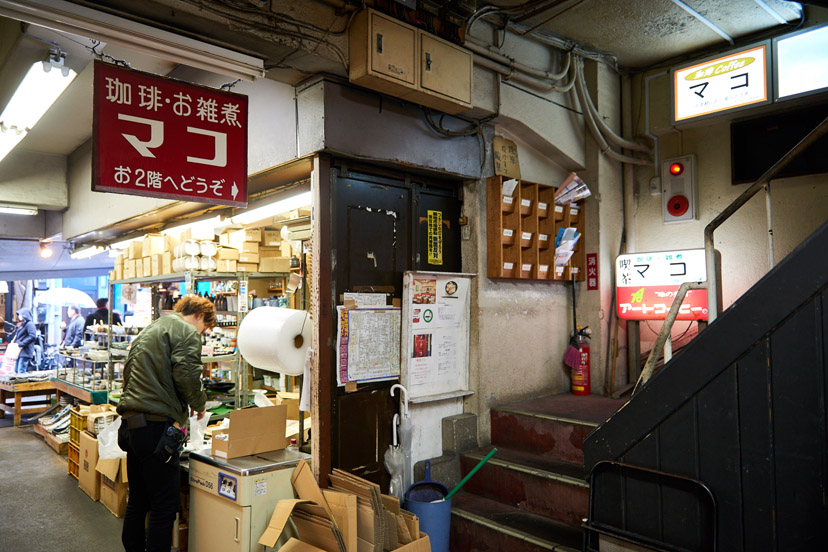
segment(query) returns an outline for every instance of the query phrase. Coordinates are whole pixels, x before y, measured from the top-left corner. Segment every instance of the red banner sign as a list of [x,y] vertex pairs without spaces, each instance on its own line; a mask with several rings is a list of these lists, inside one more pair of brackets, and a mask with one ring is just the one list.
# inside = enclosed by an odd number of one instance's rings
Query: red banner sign
[[[670,308],[680,286],[656,285],[655,286],[633,287],[617,287],[618,304],[617,311],[620,319],[642,320],[664,320]],[[688,290],[680,307],[676,320],[706,320],[708,311],[707,302],[707,290]]]
[[92,187],[94,191],[110,192],[233,206],[247,207],[247,138],[248,100],[247,96],[195,85],[137,71],[122,68],[96,61],[94,69],[93,172]]
[[597,253],[586,254],[586,270],[587,290],[598,290],[598,270]]

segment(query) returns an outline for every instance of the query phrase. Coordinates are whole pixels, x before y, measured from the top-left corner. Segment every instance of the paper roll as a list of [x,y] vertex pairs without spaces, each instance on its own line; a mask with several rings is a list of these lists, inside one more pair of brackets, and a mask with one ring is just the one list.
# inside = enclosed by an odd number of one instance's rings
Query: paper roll
[[216,270],[217,266],[217,262],[214,258],[207,256],[199,256],[200,262],[200,270],[205,271],[212,271]]
[[251,365],[260,369],[295,376],[302,375],[304,368],[306,351],[310,344],[312,333],[312,323],[308,320],[306,311],[275,307],[263,307],[256,308],[246,315],[238,329],[237,340],[238,349],[244,359]]
[[201,248],[198,241],[192,240],[186,240],[174,246],[173,253],[174,258],[183,258],[183,257],[199,255]]
[[200,253],[202,256],[213,257],[217,254],[217,243],[213,241],[202,241],[199,243],[200,247]]
[[199,257],[195,256],[188,256],[184,257],[173,259],[172,264],[172,268],[174,272],[182,272],[192,270],[198,270],[200,266],[200,261]]

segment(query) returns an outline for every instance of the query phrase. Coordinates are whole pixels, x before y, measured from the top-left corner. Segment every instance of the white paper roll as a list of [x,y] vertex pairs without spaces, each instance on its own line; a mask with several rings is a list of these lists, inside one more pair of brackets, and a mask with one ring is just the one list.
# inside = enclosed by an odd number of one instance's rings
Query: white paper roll
[[213,241],[199,241],[200,249],[200,253],[202,256],[213,257],[217,254],[217,243]]
[[182,272],[192,270],[198,270],[200,266],[200,261],[199,257],[195,256],[188,256],[184,257],[178,258],[172,260],[172,266],[173,272]]
[[238,329],[237,338],[238,349],[244,359],[252,366],[261,369],[293,376],[302,375],[304,368],[306,351],[310,344],[312,333],[312,324],[305,311],[276,307],[257,307],[246,315]]
[[199,255],[200,251],[200,247],[199,242],[192,240],[186,240],[174,246],[173,253],[174,258],[182,258],[188,256],[192,256]]
[[216,270],[217,266],[217,262],[214,258],[207,256],[199,256],[200,262],[200,270],[205,271],[212,271]]

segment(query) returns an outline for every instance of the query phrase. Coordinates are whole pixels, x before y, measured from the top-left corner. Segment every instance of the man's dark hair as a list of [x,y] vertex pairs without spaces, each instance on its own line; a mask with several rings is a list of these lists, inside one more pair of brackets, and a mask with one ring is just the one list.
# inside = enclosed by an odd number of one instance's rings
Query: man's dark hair
[[106,308],[108,304],[108,298],[104,297],[100,298],[96,301],[97,308]]

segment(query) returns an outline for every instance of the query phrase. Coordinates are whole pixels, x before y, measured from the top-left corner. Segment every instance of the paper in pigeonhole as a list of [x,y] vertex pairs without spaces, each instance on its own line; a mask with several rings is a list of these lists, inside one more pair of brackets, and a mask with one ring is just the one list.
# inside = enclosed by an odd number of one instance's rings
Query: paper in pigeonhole
[[509,179],[503,181],[502,186],[502,195],[511,197],[513,194],[516,187],[518,183],[518,179]]

